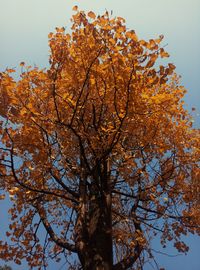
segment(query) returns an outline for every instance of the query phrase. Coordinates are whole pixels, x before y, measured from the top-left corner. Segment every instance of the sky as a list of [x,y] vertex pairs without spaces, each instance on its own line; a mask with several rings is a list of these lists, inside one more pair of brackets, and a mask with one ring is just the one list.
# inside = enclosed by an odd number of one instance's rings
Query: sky
[[[48,63],[49,50],[47,37],[49,32],[53,32],[56,26],[61,27],[63,26],[70,31],[70,18],[73,13],[72,8],[74,5],[78,5],[79,9],[87,12],[91,10],[100,15],[106,11],[112,11],[114,16],[119,16],[125,18],[127,27],[135,30],[139,38],[144,39],[157,38],[161,33],[165,37],[163,44],[165,48],[170,54],[169,62],[174,63],[177,67],[176,71],[182,78],[181,83],[185,86],[188,91],[185,99],[187,108],[196,107],[196,111],[194,116],[196,127],[200,126],[199,114],[200,110],[200,93],[199,89],[200,81],[200,22],[200,0],[83,0],[79,1],[67,0],[0,0],[0,71],[3,71],[6,67],[12,68],[17,67],[21,61],[25,61],[29,65],[36,65],[42,67],[46,67]],[[165,264],[167,270],[200,270],[199,252],[200,246],[200,238],[190,236],[187,239],[191,249],[187,256],[170,257],[158,256],[159,263]],[[7,208],[7,204],[1,202],[0,207],[1,211],[0,216],[0,226],[5,227],[8,218],[6,214],[2,209]],[[13,269],[26,270],[22,267],[13,267]],[[144,270],[151,270],[151,266],[147,266]],[[170,253],[175,253],[170,249]]]

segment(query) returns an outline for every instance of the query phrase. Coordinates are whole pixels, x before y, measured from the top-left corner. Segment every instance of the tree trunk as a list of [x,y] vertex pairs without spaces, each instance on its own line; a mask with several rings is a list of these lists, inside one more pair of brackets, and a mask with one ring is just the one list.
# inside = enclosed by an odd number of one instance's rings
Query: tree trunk
[[[84,270],[111,270],[113,265],[112,235],[112,231],[111,198],[110,182],[110,178],[108,174],[107,159],[103,163],[99,162],[97,165],[96,170],[93,176],[94,177],[91,185],[87,191],[86,187],[82,188],[82,203],[81,218],[79,224],[77,243],[78,249],[79,250],[78,255],[82,266]],[[86,200],[86,193],[88,192],[89,199]],[[81,185],[82,185],[85,183],[83,181]]]
[[84,243],[82,250],[79,252],[79,256],[82,266],[84,270],[111,270],[113,265],[112,237],[111,214],[110,203],[111,199],[109,194],[99,200],[95,200],[90,206],[90,210],[88,223],[87,228],[88,228],[87,233],[85,232],[82,238]]

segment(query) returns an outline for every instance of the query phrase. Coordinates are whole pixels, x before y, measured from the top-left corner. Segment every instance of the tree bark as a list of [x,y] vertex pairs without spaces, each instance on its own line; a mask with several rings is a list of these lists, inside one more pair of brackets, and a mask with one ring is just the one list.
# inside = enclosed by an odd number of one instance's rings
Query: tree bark
[[[93,175],[93,180],[90,186],[84,188],[82,194],[82,198],[83,206],[85,201],[84,211],[80,211],[82,217],[79,223],[78,236],[77,241],[79,241],[77,244],[79,252],[78,253],[81,264],[84,270],[111,270],[113,265],[112,235],[112,223],[111,206],[112,202],[110,186],[110,178],[108,174],[107,160],[102,161],[97,163],[97,165]],[[90,199],[86,203],[85,198],[87,192]]]
[[87,233],[85,232],[83,237],[83,246],[79,253],[79,258],[81,262],[82,266],[84,270],[111,270],[113,265],[112,237],[111,215],[110,204],[111,199],[109,193],[98,200],[94,200],[90,205],[89,214],[89,218],[87,226],[88,228]]

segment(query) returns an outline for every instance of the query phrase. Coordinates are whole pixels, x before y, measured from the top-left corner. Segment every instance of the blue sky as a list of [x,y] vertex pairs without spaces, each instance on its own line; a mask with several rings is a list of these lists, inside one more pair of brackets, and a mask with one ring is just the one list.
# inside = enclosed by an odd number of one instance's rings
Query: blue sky
[[[89,11],[92,10],[98,14],[106,11],[104,10],[113,11],[113,16],[120,16],[125,18],[128,27],[135,30],[139,38],[145,39],[154,38],[161,34],[165,36],[163,45],[167,44],[166,50],[171,54],[169,61],[177,65],[177,73],[182,76],[182,83],[188,90],[186,97],[187,108],[195,106],[197,110],[195,118],[196,124],[199,128],[200,123],[198,114],[200,110],[200,94],[199,90],[200,80],[200,52],[199,48],[200,44],[200,18],[199,14],[200,8],[200,0],[113,0],[83,0],[79,1],[67,0],[0,0],[0,71],[4,70],[7,67],[16,67],[22,60],[28,64],[43,67],[47,66],[49,53],[47,36],[50,31],[54,31],[56,26],[61,26],[70,27],[70,18],[72,14],[72,7],[77,4],[81,10]],[[199,252],[200,246],[200,238],[194,237],[188,237],[187,241],[190,244],[191,250],[187,256],[179,256],[174,258],[158,256],[159,262],[168,266],[168,270],[180,269],[185,270],[200,270]],[[6,213],[1,212],[0,217],[4,226],[7,221]],[[1,209],[7,205],[1,202]],[[24,270],[26,268],[20,267],[21,268],[14,267],[12,268]],[[144,270],[151,270],[150,265]]]

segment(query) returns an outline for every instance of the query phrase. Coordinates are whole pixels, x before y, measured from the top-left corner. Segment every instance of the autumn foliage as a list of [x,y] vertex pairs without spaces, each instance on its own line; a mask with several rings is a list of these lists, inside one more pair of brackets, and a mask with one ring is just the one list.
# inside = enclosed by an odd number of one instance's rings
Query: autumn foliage
[[14,259],[19,265],[25,257],[30,267],[41,269],[47,265],[48,259],[52,258],[58,261],[64,255],[69,269],[79,269],[80,264],[85,270],[100,269],[114,270],[129,269],[139,269],[144,262],[154,256],[150,243],[153,237],[158,234],[164,247],[171,240],[179,252],[187,252],[188,248],[180,237],[189,233],[200,233],[199,181],[200,135],[199,130],[192,128],[192,118],[184,108],[183,98],[186,91],[179,83],[179,78],[174,71],[175,65],[159,59],[169,56],[160,44],[164,36],[147,41],[139,40],[134,31],[127,29],[123,18],[110,18],[108,13],[98,17],[92,12],[86,14],[75,7],[76,13],[72,19],[72,33],[66,33],[64,28],[56,28],[56,32],[49,34],[50,57],[48,69],[31,68],[22,63],[20,79],[14,81],[11,68],[0,74],[0,110],[1,120],[0,171],[1,199],[8,193],[12,202],[12,207],[9,211],[11,219],[7,234],[8,242],[0,241],[0,257],[5,260]]

